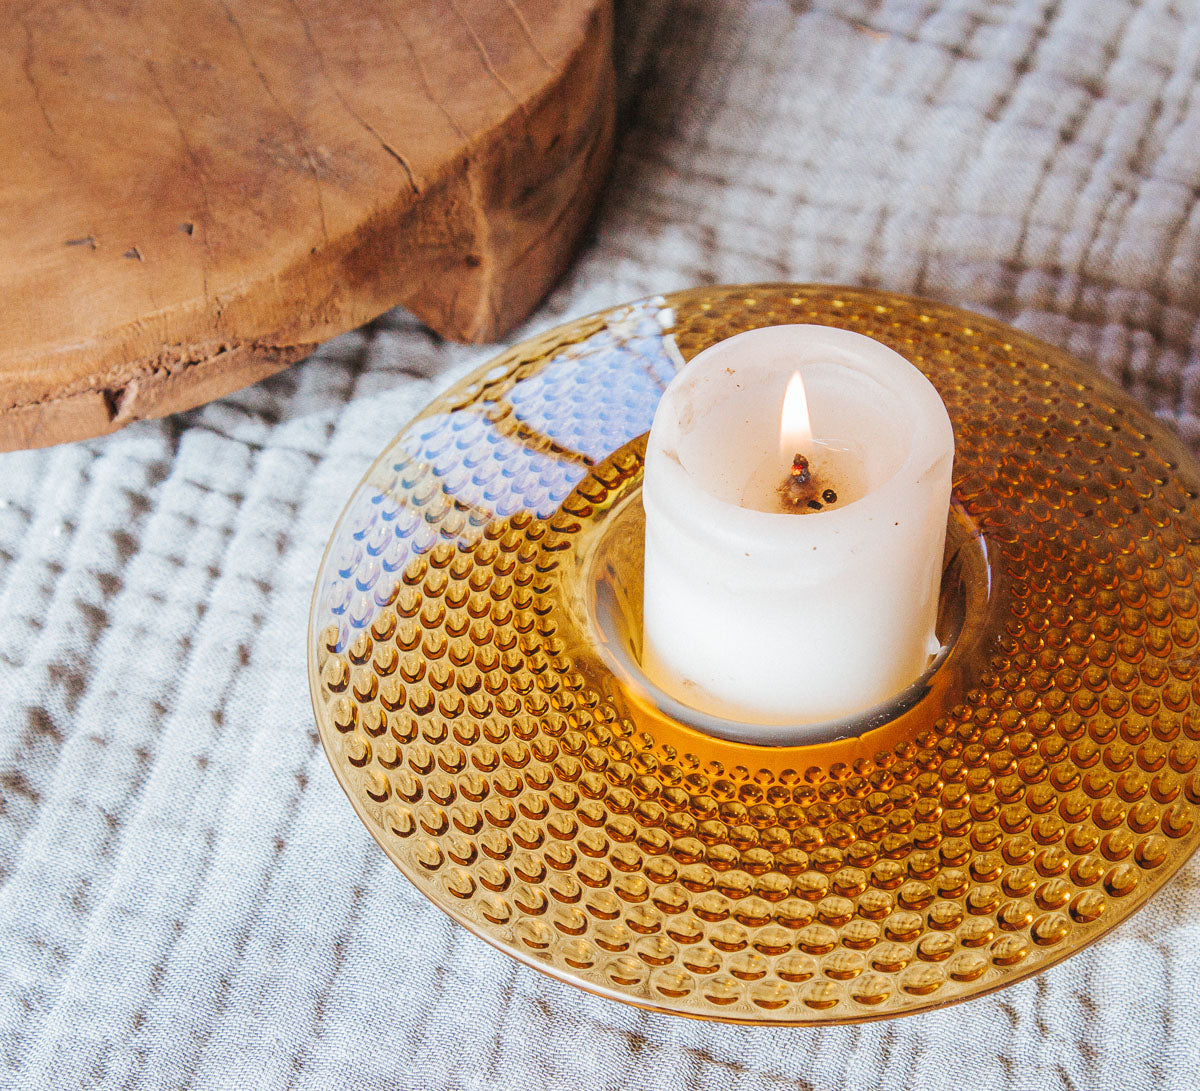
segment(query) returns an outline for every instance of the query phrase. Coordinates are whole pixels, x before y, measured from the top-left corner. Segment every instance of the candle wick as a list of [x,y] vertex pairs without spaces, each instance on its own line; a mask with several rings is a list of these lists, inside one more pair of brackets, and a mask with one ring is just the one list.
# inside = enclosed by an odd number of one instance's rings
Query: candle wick
[[822,489],[819,482],[815,479],[808,459],[802,453],[796,453],[787,476],[777,489],[784,512],[801,513],[822,510],[826,504],[837,503],[837,494],[832,488]]

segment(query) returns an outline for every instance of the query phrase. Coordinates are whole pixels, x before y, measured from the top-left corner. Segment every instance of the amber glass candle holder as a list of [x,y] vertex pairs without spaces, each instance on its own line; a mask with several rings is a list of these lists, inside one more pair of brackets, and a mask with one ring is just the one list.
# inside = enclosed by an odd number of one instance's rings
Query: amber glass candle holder
[[[357,487],[336,527],[317,578],[308,637],[310,685],[322,742],[355,811],[399,868],[433,903],[485,940],[541,971],[618,1000],[685,1015],[778,1025],[844,1022],[916,1012],[998,989],[1073,954],[1129,916],[1182,865],[1197,844],[1200,636],[1198,471],[1178,441],[1124,394],[1061,352],[989,319],[911,297],[821,286],[759,285],[696,289],[612,309],[521,344],[441,396],[398,435]],[[765,324],[835,324],[882,340],[924,371],[944,399],[956,432],[956,465],[939,626],[944,651],[914,687],[855,718],[817,727],[806,746],[757,746],[752,726],[700,716],[653,688],[640,671],[642,451],[660,393],[683,361],[719,339]]]

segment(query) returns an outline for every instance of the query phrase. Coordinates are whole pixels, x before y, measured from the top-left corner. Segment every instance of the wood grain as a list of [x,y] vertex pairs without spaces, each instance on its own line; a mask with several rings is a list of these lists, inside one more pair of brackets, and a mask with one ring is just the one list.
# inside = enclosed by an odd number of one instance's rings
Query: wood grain
[[401,303],[447,338],[478,341],[498,337],[529,312],[567,262],[605,174],[614,120],[610,0],[170,0],[83,0],[25,5],[0,0],[0,372],[0,449],[45,445],[113,430],[136,419],[188,408],[258,379],[303,357],[319,343]]

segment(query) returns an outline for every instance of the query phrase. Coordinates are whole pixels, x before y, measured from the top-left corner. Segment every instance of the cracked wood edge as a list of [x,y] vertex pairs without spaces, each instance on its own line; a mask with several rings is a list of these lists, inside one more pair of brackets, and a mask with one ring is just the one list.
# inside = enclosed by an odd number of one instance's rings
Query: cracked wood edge
[[[464,141],[460,152],[417,184],[408,162],[401,163],[417,192],[381,205],[356,228],[274,274],[267,284],[249,282],[212,300],[207,288],[189,313],[172,315],[173,340],[166,342],[146,336],[148,321],[101,332],[89,350],[94,360],[88,371],[35,398],[7,397],[4,350],[0,345],[0,450],[42,446],[112,432],[133,421],[188,409],[260,380],[303,358],[322,342],[400,303],[444,337],[474,341],[493,340],[526,315],[566,266],[606,174],[613,141],[614,85],[611,51],[611,12],[608,0],[592,0],[584,32],[547,81],[496,124]],[[256,311],[256,294],[264,290],[299,303],[265,323]],[[98,245],[94,236],[82,235],[64,243],[92,250]],[[538,45],[519,8],[512,7],[534,49]],[[453,115],[439,102],[449,122],[465,137]],[[126,259],[145,261],[141,251]]]

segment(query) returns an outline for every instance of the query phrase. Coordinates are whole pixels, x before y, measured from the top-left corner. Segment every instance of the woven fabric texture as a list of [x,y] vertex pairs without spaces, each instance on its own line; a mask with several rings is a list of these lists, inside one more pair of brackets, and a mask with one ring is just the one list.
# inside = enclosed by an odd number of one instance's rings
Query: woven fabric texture
[[[1194,1087],[1200,1063],[1200,865],[1190,864],[1146,909],[1095,946],[1037,978],[963,1006],[891,1022],[813,1031],[757,1029],[670,1019],[592,997],[514,963],[457,927],[417,895],[370,839],[335,783],[314,730],[304,663],[307,609],[319,558],[343,502],[376,453],[425,401],[497,350],[446,345],[397,312],[323,347],[312,358],[263,384],[186,415],[136,425],[107,439],[0,457],[0,1086],[15,1088],[679,1088]],[[1200,449],[1200,11],[1190,0],[631,0],[617,10],[623,126],[615,170],[589,239],[572,270],[519,336],[630,298],[705,282],[788,279],[868,285],[922,294],[998,316],[1070,350],[1122,384]]]

